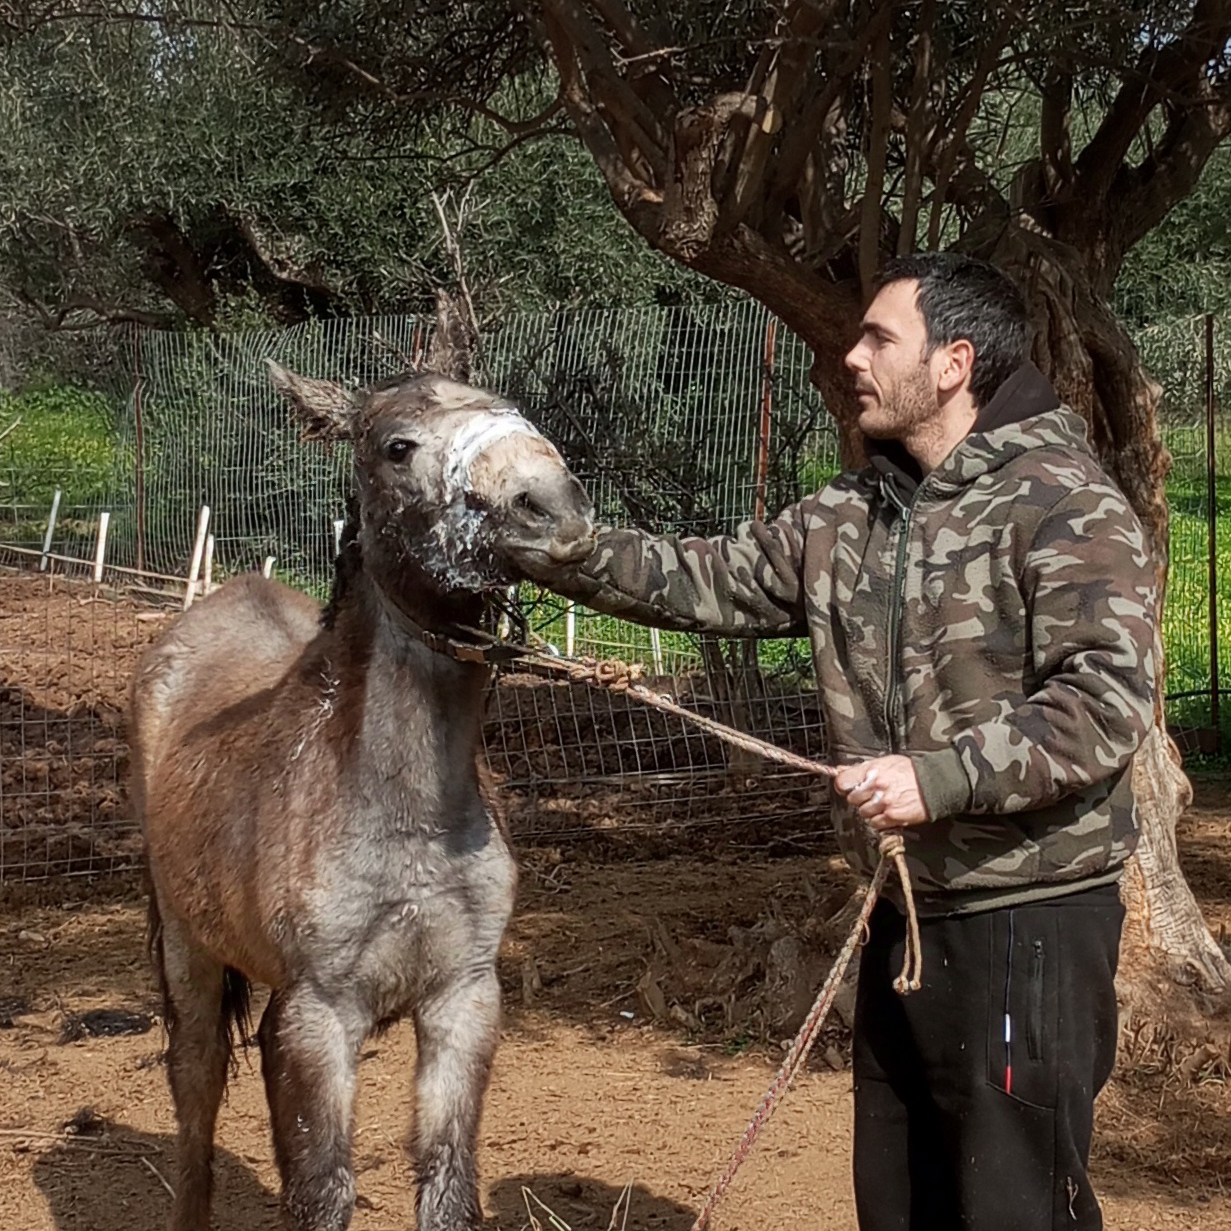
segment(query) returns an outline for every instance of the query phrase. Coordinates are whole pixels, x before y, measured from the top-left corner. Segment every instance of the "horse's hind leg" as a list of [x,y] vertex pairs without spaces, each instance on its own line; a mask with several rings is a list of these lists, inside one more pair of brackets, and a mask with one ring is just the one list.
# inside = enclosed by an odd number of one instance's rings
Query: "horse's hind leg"
[[224,1002],[225,968],[194,945],[182,925],[172,918],[163,918],[161,932],[152,938],[164,990],[164,1018],[168,1032],[167,1070],[178,1122],[178,1174],[170,1223],[170,1231],[209,1231],[213,1140],[218,1109],[226,1082],[230,1045]]
[[414,1139],[417,1182],[417,1225],[420,1231],[473,1231],[483,1221],[478,1198],[475,1154],[478,1125],[498,1037],[501,994],[494,969],[457,980],[415,1010],[418,1049],[416,1118]]
[[349,1224],[356,1196],[351,1159],[352,1118],[357,1052],[367,1026],[304,988],[275,991],[263,1016],[259,1032],[263,1072],[272,1121],[275,1154],[283,1185],[283,1209],[292,1231],[343,1231]]

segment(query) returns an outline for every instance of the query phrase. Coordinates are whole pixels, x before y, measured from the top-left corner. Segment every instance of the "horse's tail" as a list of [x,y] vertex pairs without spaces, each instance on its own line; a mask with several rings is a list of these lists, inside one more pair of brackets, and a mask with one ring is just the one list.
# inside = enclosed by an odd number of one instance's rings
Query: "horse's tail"
[[[234,1071],[236,1046],[247,1047],[252,1036],[251,983],[238,969],[228,966],[224,970],[218,1028],[231,1066]],[[162,1007],[164,1030],[169,1035],[175,1023],[176,1007],[170,991],[166,970],[164,930],[156,893],[147,870],[148,909],[147,922],[147,951],[157,979]]]

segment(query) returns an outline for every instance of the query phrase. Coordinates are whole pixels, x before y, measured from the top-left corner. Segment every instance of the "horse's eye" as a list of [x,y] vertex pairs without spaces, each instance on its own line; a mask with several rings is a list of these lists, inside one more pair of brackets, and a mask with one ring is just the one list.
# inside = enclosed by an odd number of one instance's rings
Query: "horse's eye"
[[416,446],[414,441],[403,439],[394,439],[387,444],[386,451],[387,455],[390,460],[396,463],[404,462]]

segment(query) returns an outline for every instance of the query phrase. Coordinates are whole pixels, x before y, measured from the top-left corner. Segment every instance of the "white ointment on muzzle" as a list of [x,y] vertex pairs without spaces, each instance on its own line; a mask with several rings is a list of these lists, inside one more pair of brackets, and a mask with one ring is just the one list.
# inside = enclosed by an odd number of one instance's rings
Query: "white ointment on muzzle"
[[470,471],[475,461],[495,443],[508,437],[520,435],[542,439],[541,433],[512,407],[471,416],[455,436],[443,468],[443,492],[446,505],[472,491]]

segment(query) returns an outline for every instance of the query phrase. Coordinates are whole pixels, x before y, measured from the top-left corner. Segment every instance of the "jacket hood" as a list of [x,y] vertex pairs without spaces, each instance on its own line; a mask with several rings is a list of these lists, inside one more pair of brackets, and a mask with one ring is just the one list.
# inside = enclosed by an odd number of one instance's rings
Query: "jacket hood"
[[[1049,380],[1032,362],[1025,362],[1004,381],[987,405],[981,408],[971,431],[930,475],[930,485],[940,491],[958,488],[1020,455],[1024,450],[1045,445],[1077,448],[1089,454],[1085,422],[1064,408]],[[918,463],[900,442],[864,439],[874,480],[880,487],[890,481],[902,498],[910,499],[924,477]]]

